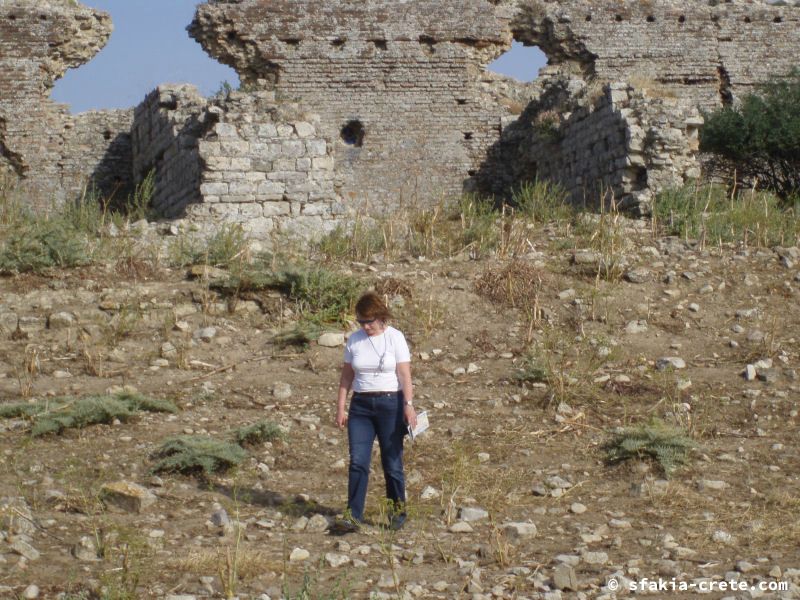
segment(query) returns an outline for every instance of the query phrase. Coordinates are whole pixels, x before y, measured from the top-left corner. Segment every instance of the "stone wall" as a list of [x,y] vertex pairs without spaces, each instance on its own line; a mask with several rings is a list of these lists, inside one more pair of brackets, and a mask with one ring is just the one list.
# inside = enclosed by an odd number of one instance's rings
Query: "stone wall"
[[193,85],[161,86],[146,96],[145,100],[136,108],[133,126],[131,131],[133,150],[133,171],[136,182],[140,184],[153,171],[154,189],[151,201],[153,212],[161,217],[172,218],[183,216],[188,205],[200,201],[201,166],[197,143],[207,127],[213,126],[214,115],[207,113],[208,102]]
[[186,217],[192,223],[209,226],[224,222],[241,224],[245,230],[261,238],[280,235],[308,238],[317,236],[334,227],[345,211],[334,188],[333,161],[330,144],[317,133],[318,116],[303,113],[299,107],[286,103],[276,105],[274,92],[232,93],[226,98],[205,99],[191,86],[159,86],[137,109],[133,128],[134,170],[139,182],[152,170],[156,176],[152,207],[157,215],[169,218]]
[[482,190],[506,197],[520,183],[538,178],[559,181],[575,202],[593,204],[611,197],[637,212],[647,212],[655,191],[683,184],[700,177],[698,133],[703,121],[699,110],[709,110],[735,101],[775,75],[788,73],[800,48],[800,12],[797,8],[749,2],[725,2],[673,3],[664,1],[599,3],[586,0],[570,0],[559,2],[524,2],[512,25],[515,38],[542,48],[551,60],[537,83],[541,91],[517,121],[505,122],[502,137],[489,151],[477,177]]
[[699,143],[698,134],[703,119],[692,101],[673,98],[651,98],[628,83],[615,83],[603,86],[585,84],[582,80],[565,77],[551,79],[540,98],[531,103],[519,119],[506,125],[500,140],[490,151],[480,173],[482,188],[501,196],[523,183],[537,178],[557,182],[566,190],[574,203],[594,207],[600,200],[617,202],[620,206],[646,213],[653,190],[679,186],[700,176],[696,155]]
[[35,3],[25,0],[3,0],[0,6],[0,174],[17,182],[33,204],[44,207],[53,202],[59,203],[83,193],[85,189],[96,188],[108,195],[122,193],[130,184],[130,149],[127,135],[132,117],[131,111],[112,111],[72,117],[65,106],[54,103],[49,97],[54,83],[67,69],[76,67],[91,59],[107,41],[112,29],[110,18],[103,12],[89,9],[70,0],[49,0]]
[[[395,0],[214,0],[199,6],[189,32],[213,56],[238,70],[245,90],[224,99],[205,99],[189,86],[160,87],[134,111],[103,111],[74,116],[48,98],[54,81],[68,69],[86,62],[105,44],[112,29],[109,16],[69,0],[0,0],[0,177],[18,180],[34,202],[66,201],[91,188],[119,200],[151,170],[155,172],[154,210],[167,218],[187,217],[202,222],[234,221],[263,236],[278,232],[307,234],[323,232],[351,211],[390,212],[407,203],[429,204],[474,187],[505,197],[520,183],[539,177],[561,181],[576,201],[594,202],[608,195],[642,211],[656,190],[697,177],[698,111],[730,103],[776,73],[788,72],[800,53],[800,9],[753,0],[680,3],[663,0],[417,0],[408,3]],[[543,49],[550,62],[537,83],[526,86],[485,71],[486,64],[509,48],[512,38]]]
[[797,62],[796,56],[800,50],[800,11],[797,7],[747,0],[677,2],[664,0],[599,2],[592,0],[522,0],[519,11],[512,25],[515,38],[529,45],[538,45],[547,55],[551,65],[573,64],[576,71],[603,81],[627,81],[635,87],[654,90],[660,94],[690,99],[703,108],[712,108],[739,95],[753,91],[755,85],[765,81],[772,76],[786,74]]
[[435,202],[443,195],[461,194],[465,182],[479,166],[486,148],[498,139],[501,117],[510,113],[490,87],[493,76],[484,72],[484,66],[510,47],[510,6],[484,0],[420,0],[401,4],[393,0],[343,0],[321,4],[315,0],[245,1],[237,2],[212,2],[200,6],[189,32],[213,57],[236,68],[246,89],[273,89],[279,97],[299,101],[320,115],[320,132],[333,143],[337,185],[347,205],[391,210],[403,202]]

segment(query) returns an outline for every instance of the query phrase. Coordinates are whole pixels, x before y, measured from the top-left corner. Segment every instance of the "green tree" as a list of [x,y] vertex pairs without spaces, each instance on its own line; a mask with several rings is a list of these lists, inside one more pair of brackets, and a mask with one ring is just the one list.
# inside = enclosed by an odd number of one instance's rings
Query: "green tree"
[[772,190],[784,200],[800,194],[800,69],[794,68],[786,77],[776,78],[761,87],[758,94],[750,94],[742,98],[741,102],[733,106],[727,106],[705,115],[705,123],[700,136],[700,149],[713,155],[711,165],[713,171],[732,177],[739,183],[764,187]]

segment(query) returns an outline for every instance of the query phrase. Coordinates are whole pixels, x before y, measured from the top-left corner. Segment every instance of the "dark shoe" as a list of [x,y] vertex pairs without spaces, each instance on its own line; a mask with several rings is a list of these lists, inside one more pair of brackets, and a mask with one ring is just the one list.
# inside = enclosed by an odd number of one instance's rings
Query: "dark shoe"
[[362,523],[360,521],[350,518],[344,518],[340,519],[337,519],[328,531],[329,535],[338,536],[346,535],[352,533],[356,533],[360,531]]
[[389,529],[393,531],[397,531],[402,529],[407,519],[407,516],[404,512],[400,514],[390,516],[389,525]]

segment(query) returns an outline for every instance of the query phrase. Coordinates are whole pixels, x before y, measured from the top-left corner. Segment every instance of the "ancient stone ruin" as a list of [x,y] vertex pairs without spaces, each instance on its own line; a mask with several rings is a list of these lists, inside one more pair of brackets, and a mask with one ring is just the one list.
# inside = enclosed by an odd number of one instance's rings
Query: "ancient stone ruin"
[[[105,44],[113,28],[108,15],[68,0],[1,0],[0,13],[0,177],[15,181],[37,206],[68,201],[90,190],[120,198],[152,171],[156,182],[153,206],[159,216],[202,224],[237,222],[261,237],[318,235],[357,213],[390,213],[402,206],[431,204],[472,189],[501,198],[523,183],[537,178],[561,182],[575,201],[593,205],[611,197],[633,210],[646,212],[655,192],[699,177],[698,131],[703,121],[701,111],[727,104],[772,76],[789,72],[800,52],[800,8],[746,0],[691,2],[495,0],[340,0],[323,4],[309,0],[214,0],[199,6],[188,33],[214,58],[237,69],[243,87],[224,98],[204,98],[191,86],[159,87],[134,109],[73,114],[48,98],[56,78],[91,59]],[[544,50],[549,64],[532,85],[487,72],[486,65],[509,49],[513,39]]]

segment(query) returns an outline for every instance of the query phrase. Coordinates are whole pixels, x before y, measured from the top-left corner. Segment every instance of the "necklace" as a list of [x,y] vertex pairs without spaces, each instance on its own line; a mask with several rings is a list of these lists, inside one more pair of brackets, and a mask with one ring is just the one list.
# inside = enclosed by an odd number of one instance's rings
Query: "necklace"
[[372,336],[367,336],[370,344],[375,354],[379,357],[378,370],[375,374],[376,378],[383,370],[384,362],[386,354],[387,348],[387,341],[384,335],[384,350],[382,354],[378,352],[372,340]]

